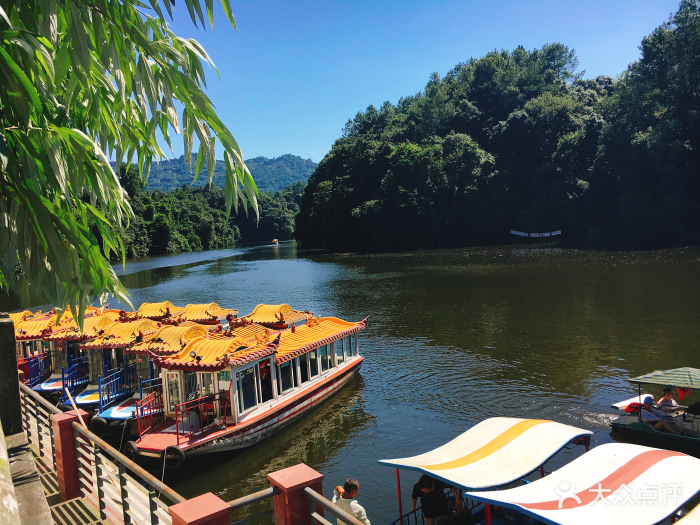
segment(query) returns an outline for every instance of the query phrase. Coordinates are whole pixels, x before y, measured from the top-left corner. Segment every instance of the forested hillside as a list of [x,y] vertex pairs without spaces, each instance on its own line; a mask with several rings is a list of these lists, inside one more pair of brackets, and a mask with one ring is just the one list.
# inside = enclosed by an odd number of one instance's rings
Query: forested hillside
[[259,198],[260,220],[257,224],[255,213],[250,209],[247,217],[243,208],[239,206],[239,213],[232,212],[227,218],[223,190],[215,185],[200,187],[185,186],[169,192],[143,189],[137,168],[132,165],[127,172],[123,167],[119,179],[129,196],[129,200],[135,215],[123,235],[127,256],[132,257],[233,247],[238,241],[270,241],[274,238],[290,239],[292,235],[294,215],[298,212],[305,183],[297,182],[281,192],[261,192]]
[[434,73],[423,92],[356,114],[309,180],[296,223],[296,236],[307,246],[342,250],[389,250],[509,242],[511,229],[534,232],[563,230],[562,241],[570,245],[624,248],[648,247],[700,242],[700,171],[700,6],[697,0],[684,0],[673,17],[641,42],[642,57],[616,79],[602,76],[586,80],[573,50],[560,43],[544,45],[541,49],[494,52],[458,65],[442,78]]
[[[287,187],[299,181],[306,181],[318,164],[309,159],[303,159],[298,156],[287,154],[276,158],[257,157],[245,160],[260,192],[271,192],[282,191]],[[192,184],[196,162],[196,154],[192,154],[192,171],[184,156],[168,161],[152,164],[146,189],[151,190],[169,191],[181,188],[185,184],[201,187],[207,183],[207,175],[206,162],[197,180]],[[225,166],[223,161],[216,161],[213,183],[221,187],[224,186]]]

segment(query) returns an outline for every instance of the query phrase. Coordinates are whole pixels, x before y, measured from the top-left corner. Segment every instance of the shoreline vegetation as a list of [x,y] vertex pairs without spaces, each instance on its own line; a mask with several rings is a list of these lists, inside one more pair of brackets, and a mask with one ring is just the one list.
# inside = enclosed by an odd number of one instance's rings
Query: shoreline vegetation
[[509,231],[562,231],[561,243],[569,247],[619,249],[655,248],[700,243],[700,180],[698,176],[700,137],[700,3],[696,0],[683,0],[677,12],[640,43],[641,58],[616,78],[602,76],[585,80],[574,51],[559,42],[531,50],[496,51],[458,65],[442,78],[434,72],[423,92],[358,113],[310,177],[296,221],[296,237],[307,248],[323,248],[335,251],[392,251],[519,242]]

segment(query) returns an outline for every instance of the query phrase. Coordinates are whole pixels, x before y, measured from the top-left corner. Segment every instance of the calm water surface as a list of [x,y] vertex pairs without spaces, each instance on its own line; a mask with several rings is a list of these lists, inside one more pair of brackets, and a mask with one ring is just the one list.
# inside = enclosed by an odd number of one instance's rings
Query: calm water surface
[[[377,465],[376,460],[417,454],[439,446],[489,416],[545,418],[593,430],[593,445],[613,441],[608,424],[614,416],[610,404],[635,394],[625,379],[661,368],[700,366],[698,347],[700,316],[700,250],[691,248],[646,252],[598,252],[529,247],[493,247],[376,255],[332,255],[301,251],[294,242],[277,245],[139,259],[118,270],[135,303],[169,300],[176,304],[213,302],[248,313],[259,303],[288,303],[296,308],[355,321],[371,316],[360,342],[365,361],[361,376],[302,420],[260,444],[244,451],[186,463],[187,469],[165,480],[186,497],[212,491],[227,501],[267,487],[266,473],[303,462],[325,474],[324,495],[350,476],[361,480],[359,499],[374,524],[388,523],[397,517],[395,471]],[[407,471],[402,475],[404,507],[410,506],[410,487],[418,476]],[[546,468],[554,469],[582,453],[576,449],[560,453]],[[39,300],[24,296],[10,305],[11,310],[38,305]]]

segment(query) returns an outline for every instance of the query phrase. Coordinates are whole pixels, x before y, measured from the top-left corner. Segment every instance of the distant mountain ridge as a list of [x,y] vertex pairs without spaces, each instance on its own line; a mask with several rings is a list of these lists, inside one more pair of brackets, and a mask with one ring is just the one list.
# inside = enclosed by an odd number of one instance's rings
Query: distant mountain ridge
[[[299,181],[306,182],[318,164],[309,159],[305,159],[291,154],[286,154],[276,158],[257,157],[245,160],[260,192],[271,192],[282,191],[287,187]],[[184,156],[168,161],[163,161],[159,164],[153,162],[145,189],[167,191],[179,188],[184,184],[192,185],[196,187],[203,186],[207,183],[207,169],[205,164],[196,182],[192,184],[196,160],[196,154],[192,154],[192,172]],[[214,172],[213,183],[223,188],[225,175],[225,163],[221,160],[217,160]]]

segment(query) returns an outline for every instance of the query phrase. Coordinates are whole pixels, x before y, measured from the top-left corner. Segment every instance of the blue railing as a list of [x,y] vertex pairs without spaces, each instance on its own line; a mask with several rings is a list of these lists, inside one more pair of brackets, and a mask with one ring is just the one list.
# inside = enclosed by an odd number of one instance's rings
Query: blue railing
[[108,375],[104,378],[98,377],[99,406],[101,414],[111,403],[133,394],[136,390],[138,384],[136,364],[133,364],[110,370]]
[[29,357],[28,360],[28,372],[27,383],[29,387],[32,387],[51,374],[51,356],[50,352],[45,352],[45,353]]
[[77,389],[88,384],[89,382],[89,369],[88,356],[84,357],[74,358],[71,359],[72,364],[68,368],[62,367],[62,381],[61,402],[64,403],[69,400],[65,392],[66,387],[73,397]]
[[162,387],[162,378],[161,377],[145,380],[139,377],[139,387],[140,399],[144,399],[144,392],[146,396],[151,393],[154,389]]

